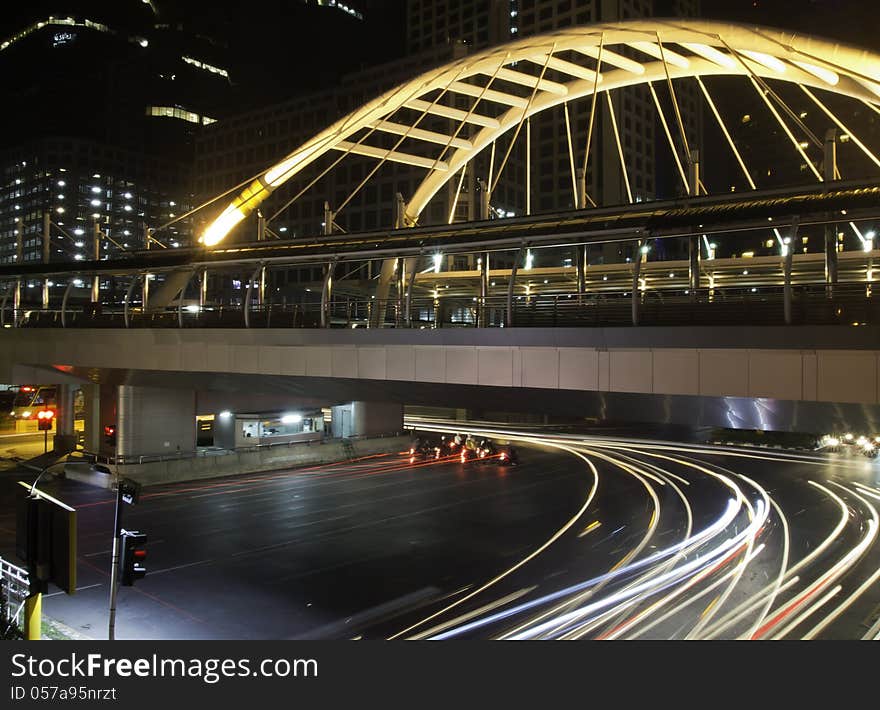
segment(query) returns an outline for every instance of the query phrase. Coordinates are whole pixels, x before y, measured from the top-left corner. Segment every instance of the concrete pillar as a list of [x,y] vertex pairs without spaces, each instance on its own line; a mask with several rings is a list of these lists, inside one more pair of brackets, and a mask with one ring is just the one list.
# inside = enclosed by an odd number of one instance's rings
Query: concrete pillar
[[352,419],[354,436],[373,436],[393,434],[403,431],[403,405],[395,403],[355,401],[352,405]]
[[83,448],[89,452],[98,452],[101,448],[101,442],[100,399],[100,385],[94,384],[85,384],[81,386],[83,394],[84,414],[84,439]]
[[235,450],[235,425],[236,419],[233,413],[225,410],[221,412],[216,412],[213,425],[214,445],[226,449],[231,450]]
[[57,384],[56,389],[56,400],[57,404],[56,415],[56,432],[53,439],[53,450],[60,452],[66,452],[73,451],[76,447],[76,436],[74,428],[74,414],[73,387],[68,384]]
[[395,434],[403,430],[403,405],[395,403],[356,401],[332,407],[332,436],[336,438],[369,437]]
[[129,461],[140,456],[156,456],[193,455],[196,447],[196,398],[193,390],[120,385],[118,389],[117,442],[117,455]]

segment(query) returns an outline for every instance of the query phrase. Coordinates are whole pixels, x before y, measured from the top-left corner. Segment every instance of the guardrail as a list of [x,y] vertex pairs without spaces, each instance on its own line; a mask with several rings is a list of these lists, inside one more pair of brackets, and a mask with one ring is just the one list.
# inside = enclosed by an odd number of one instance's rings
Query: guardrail
[[[508,296],[413,298],[408,307],[398,299],[376,300],[335,299],[327,305],[326,326],[339,328],[368,327],[454,328],[459,327],[579,327],[722,325],[775,325],[785,323],[785,289],[781,286],[759,286],[665,290],[642,290],[634,300],[631,292],[569,293],[517,295],[508,302]],[[268,305],[251,308],[246,319],[240,306],[208,307],[197,312],[185,311],[183,317],[177,307],[161,312],[129,313],[129,328],[321,328],[321,306],[317,303],[297,305]],[[836,284],[832,289],[823,284],[791,286],[789,323],[823,325],[880,324],[880,307],[871,282]],[[123,311],[106,308],[101,311],[68,309],[63,328],[126,328]],[[15,320],[19,327],[32,328],[62,327],[59,311],[23,310]]]
[[30,595],[29,576],[27,570],[14,564],[0,557],[0,639],[8,640],[15,639],[23,639],[25,635],[23,610],[26,598]]
[[[367,436],[353,436],[342,438],[329,438],[272,443],[272,442],[237,448],[233,450],[224,449],[211,451],[177,452],[173,454],[147,454],[131,456],[117,456],[85,451],[78,452],[85,459],[94,464],[103,464],[108,466],[152,463],[195,458],[206,458],[212,456],[223,456],[238,453],[250,453],[262,450],[270,450],[274,448],[289,448],[297,446],[307,446],[343,443],[346,439],[352,442],[377,439],[392,438],[403,435],[404,430],[391,433]],[[68,456],[67,462],[72,463],[82,459],[72,459]]]

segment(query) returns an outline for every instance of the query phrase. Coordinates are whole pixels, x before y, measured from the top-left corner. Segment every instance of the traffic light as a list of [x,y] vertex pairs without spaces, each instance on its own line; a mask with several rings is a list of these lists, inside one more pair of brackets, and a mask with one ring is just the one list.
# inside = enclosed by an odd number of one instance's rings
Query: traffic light
[[120,582],[122,586],[133,586],[135,581],[143,578],[147,572],[145,565],[147,552],[145,547],[147,539],[147,534],[136,531],[130,531],[122,530],[121,537]]
[[54,416],[54,411],[49,409],[41,410],[37,413],[38,425],[38,431],[47,431],[52,429],[52,427]]
[[105,443],[109,446],[116,446],[116,425],[104,425],[104,437]]

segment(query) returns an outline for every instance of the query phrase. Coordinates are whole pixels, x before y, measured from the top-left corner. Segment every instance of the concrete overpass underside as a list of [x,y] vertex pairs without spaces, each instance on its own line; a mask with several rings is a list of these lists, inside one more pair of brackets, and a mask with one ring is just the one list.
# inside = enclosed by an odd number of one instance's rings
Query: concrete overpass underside
[[880,328],[831,326],[775,328],[462,329],[429,331],[391,330],[57,330],[0,331],[0,382],[82,382],[233,395],[244,392],[271,396],[274,400],[340,402],[355,400],[464,408],[478,412],[525,412],[622,422],[821,432],[845,429],[879,432],[880,424]]

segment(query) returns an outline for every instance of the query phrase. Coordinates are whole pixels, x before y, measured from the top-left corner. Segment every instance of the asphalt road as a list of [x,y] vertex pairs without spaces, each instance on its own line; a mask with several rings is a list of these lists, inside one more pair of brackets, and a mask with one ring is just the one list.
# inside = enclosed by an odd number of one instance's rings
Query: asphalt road
[[607,639],[620,638],[679,639],[859,638],[877,636],[880,613],[880,548],[877,543],[880,464],[851,452],[820,454],[570,435],[555,437],[547,432],[512,431],[501,425],[476,425],[480,431],[563,446],[588,460],[597,490],[584,511],[552,544],[528,561],[454,601],[437,605],[427,614],[410,615],[403,630],[381,629],[393,638]]
[[[535,450],[517,467],[439,462],[411,465],[407,456],[373,457],[348,464],[148,488],[138,505],[125,507],[123,527],[148,532],[148,575],[133,587],[120,589],[116,638],[351,638],[364,624],[426,603],[491,574],[521,557],[539,539],[550,535],[575,511],[584,491],[584,476],[563,454]],[[63,480],[39,486],[78,509],[79,537],[78,594],[51,593],[44,601],[45,614],[92,638],[106,638],[113,500],[110,492]],[[14,513],[10,496],[16,476],[3,474],[0,507],[1,556],[14,560]]]
[[[121,588],[117,624],[118,638],[654,638],[862,638],[875,626],[880,613],[880,546],[877,539],[880,501],[880,462],[849,454],[816,454],[551,433],[471,425],[498,438],[521,439],[521,464],[515,467],[445,461],[411,464],[406,455],[376,457],[338,465],[149,488],[138,505],[125,509],[124,527],[148,532],[149,574],[133,588]],[[79,591],[74,597],[53,593],[44,601],[44,613],[93,638],[105,638],[113,504],[110,493],[68,481],[55,481],[45,488],[79,510]],[[13,521],[9,499],[14,476],[0,475],[0,555],[11,556]],[[423,429],[447,430],[448,424],[418,421]]]

